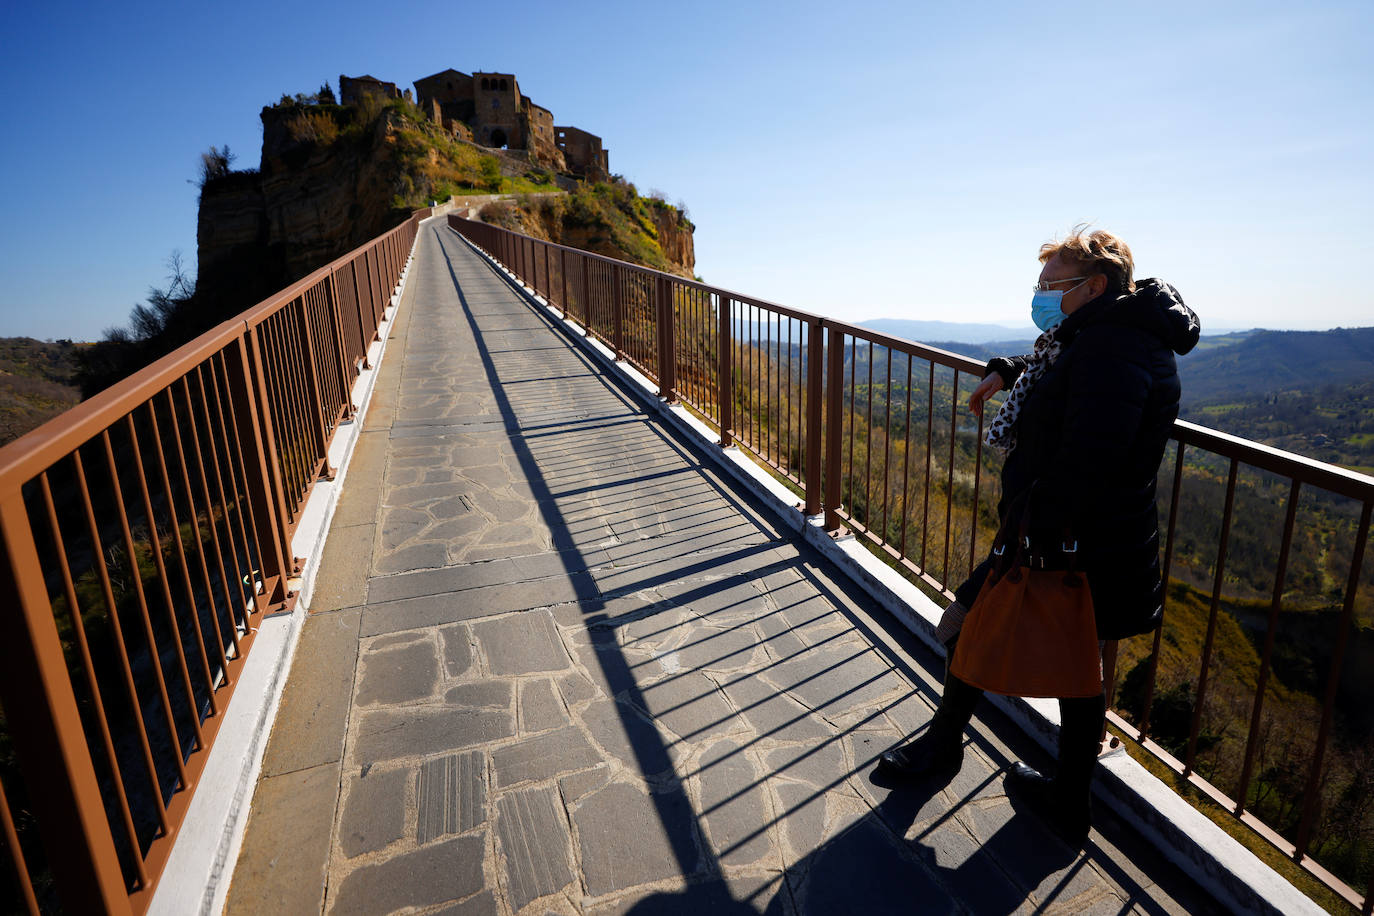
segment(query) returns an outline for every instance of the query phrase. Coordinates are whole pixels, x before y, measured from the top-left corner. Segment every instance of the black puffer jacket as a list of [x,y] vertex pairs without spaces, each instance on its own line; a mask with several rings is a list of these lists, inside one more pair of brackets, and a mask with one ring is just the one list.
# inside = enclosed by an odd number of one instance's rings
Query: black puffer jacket
[[[1162,602],[1155,478],[1178,410],[1180,387],[1174,354],[1187,354],[1199,340],[1200,322],[1171,285],[1149,278],[1128,295],[1102,294],[1070,315],[1055,329],[1062,351],[1027,396],[1015,425],[1016,445],[1004,461],[999,515],[1005,519],[1009,506],[1034,485],[1029,501],[1033,543],[1059,543],[1066,527],[1079,539],[1079,566],[1087,572],[1095,604],[1099,639],[1118,639],[1152,630],[1158,624]],[[1008,391],[1026,365],[1027,357],[992,359],[988,370],[1000,373]],[[956,592],[963,603],[970,605],[986,573],[986,563]]]

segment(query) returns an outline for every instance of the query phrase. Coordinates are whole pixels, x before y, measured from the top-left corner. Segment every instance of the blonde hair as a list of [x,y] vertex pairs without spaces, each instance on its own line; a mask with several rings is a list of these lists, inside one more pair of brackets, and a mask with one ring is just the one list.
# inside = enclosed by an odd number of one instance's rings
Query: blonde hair
[[1108,277],[1108,291],[1130,293],[1135,291],[1133,255],[1125,242],[1115,235],[1104,230],[1092,230],[1085,223],[1074,227],[1066,239],[1043,243],[1040,249],[1039,259],[1042,264],[1056,257],[1076,265],[1089,275],[1099,273]]

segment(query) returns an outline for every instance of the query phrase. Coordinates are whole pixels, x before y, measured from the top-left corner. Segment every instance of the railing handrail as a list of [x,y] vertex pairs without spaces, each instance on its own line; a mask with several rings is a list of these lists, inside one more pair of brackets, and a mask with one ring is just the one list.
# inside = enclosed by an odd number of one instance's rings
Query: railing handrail
[[1374,500],[1374,477],[1362,473],[1180,419],[1174,422],[1174,438],[1180,442],[1205,448],[1223,457],[1232,458],[1257,469],[1284,475],[1337,494],[1361,501]]

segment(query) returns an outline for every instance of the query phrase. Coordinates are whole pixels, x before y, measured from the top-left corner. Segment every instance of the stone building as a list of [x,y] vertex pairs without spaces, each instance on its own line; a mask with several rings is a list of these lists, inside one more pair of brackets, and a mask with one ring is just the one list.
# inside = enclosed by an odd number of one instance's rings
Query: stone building
[[344,105],[355,105],[359,103],[363,95],[376,95],[387,101],[400,98],[402,94],[396,84],[379,80],[369,75],[353,78],[348,77],[341,74],[339,78],[340,103]]
[[554,126],[557,147],[563,154],[569,170],[593,181],[603,181],[609,179],[608,151],[603,148],[601,138],[572,126]]
[[[446,70],[414,81],[419,108],[452,132],[458,122],[468,126],[476,143],[486,147],[526,151],[534,163],[559,172],[570,169],[579,174],[591,174],[583,167],[572,168],[566,160],[557,135],[553,113],[521,93],[515,74],[478,71],[470,75],[451,69]],[[600,172],[606,173],[604,152],[600,152],[600,139],[579,130],[578,135],[591,138],[600,156]],[[598,153],[589,153],[588,162],[596,163]]]

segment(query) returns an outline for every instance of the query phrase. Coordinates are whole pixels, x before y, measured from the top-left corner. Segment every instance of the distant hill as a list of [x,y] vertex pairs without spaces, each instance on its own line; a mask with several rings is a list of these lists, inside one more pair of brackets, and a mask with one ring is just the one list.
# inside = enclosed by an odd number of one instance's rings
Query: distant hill
[[80,402],[80,392],[73,382],[77,367],[77,351],[84,346],[70,341],[44,342],[29,338],[0,338],[0,445],[4,445]]
[[1374,327],[1319,331],[1277,331],[1259,330],[1240,335],[1232,342],[1199,348],[1180,361],[1186,403],[1212,402],[1219,399],[1296,391],[1309,391],[1334,385],[1348,385],[1374,380]]

